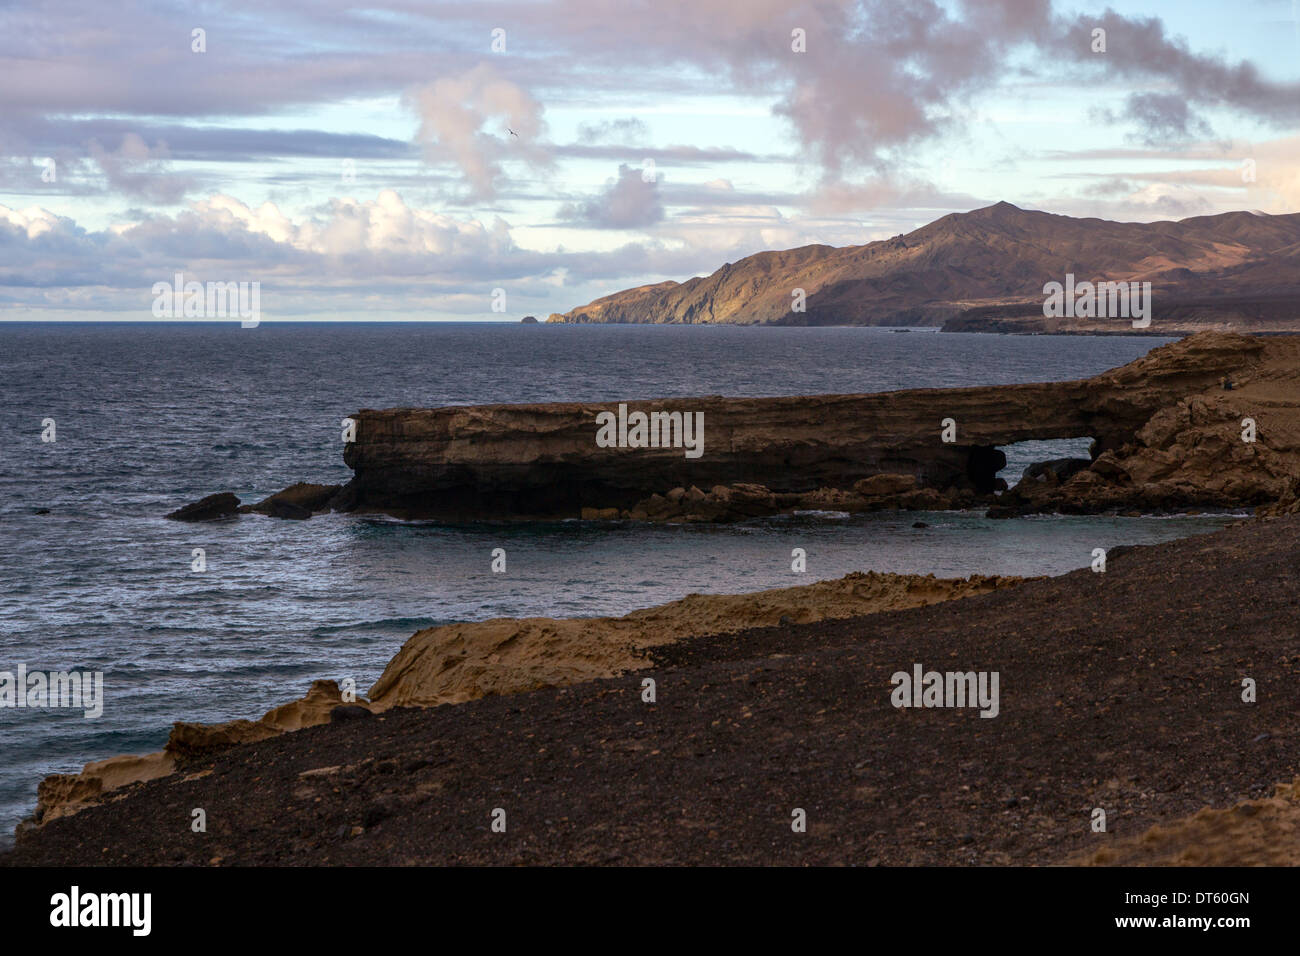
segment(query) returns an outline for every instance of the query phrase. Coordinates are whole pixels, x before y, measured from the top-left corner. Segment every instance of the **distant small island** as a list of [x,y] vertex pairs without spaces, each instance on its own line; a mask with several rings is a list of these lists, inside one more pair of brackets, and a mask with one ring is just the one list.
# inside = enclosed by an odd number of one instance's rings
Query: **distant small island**
[[538,320],[535,316],[531,315],[527,315],[521,319],[521,324],[538,324]]

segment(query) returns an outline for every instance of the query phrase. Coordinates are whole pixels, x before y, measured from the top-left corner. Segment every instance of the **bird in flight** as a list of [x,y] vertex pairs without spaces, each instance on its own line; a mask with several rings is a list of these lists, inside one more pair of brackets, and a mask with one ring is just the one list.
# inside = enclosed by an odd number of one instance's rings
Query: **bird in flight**
[[513,131],[512,129],[508,128],[507,129],[507,130],[509,134],[518,138],[518,134]]

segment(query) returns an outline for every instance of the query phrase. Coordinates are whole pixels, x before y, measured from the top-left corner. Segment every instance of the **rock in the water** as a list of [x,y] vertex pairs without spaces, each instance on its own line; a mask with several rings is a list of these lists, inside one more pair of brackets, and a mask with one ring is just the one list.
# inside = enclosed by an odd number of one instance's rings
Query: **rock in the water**
[[521,321],[522,324],[537,324],[538,320],[535,316],[529,315],[522,318]]
[[51,513],[49,508],[38,508],[34,510],[34,515],[46,515]]
[[1022,478],[1030,480],[1046,480],[1060,482],[1066,481],[1077,473],[1090,467],[1092,460],[1083,458],[1062,458],[1033,463],[1024,470]]
[[991,519],[1004,519],[1013,518],[1019,516],[1021,512],[1017,508],[1006,506],[996,505],[986,510],[985,517]]
[[301,520],[328,509],[330,502],[340,490],[341,486],[299,482],[280,491],[245,509],[252,512],[279,518]]
[[213,494],[170,513],[164,516],[169,519],[183,521],[204,521],[228,518],[237,516],[241,503],[239,498],[231,492]]
[[276,518],[299,520],[304,520],[312,517],[312,511],[288,501],[273,501],[263,513]]

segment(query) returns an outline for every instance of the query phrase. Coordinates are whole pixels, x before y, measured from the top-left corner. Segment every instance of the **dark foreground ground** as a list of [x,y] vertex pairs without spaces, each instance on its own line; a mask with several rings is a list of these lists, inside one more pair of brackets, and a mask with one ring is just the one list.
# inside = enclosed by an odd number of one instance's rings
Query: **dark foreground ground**
[[[1300,519],[1286,517],[1156,547],[1112,550],[1106,574],[1085,570],[975,598],[848,621],[768,629],[666,647],[652,670],[571,687],[337,723],[234,749],[175,777],[129,788],[120,800],[50,824],[21,842],[2,864],[941,864],[1057,863],[1197,810],[1264,795],[1300,770],[1300,570]],[[928,669],[1000,671],[1001,714],[984,720],[974,710],[893,708],[889,676],[916,663]],[[657,681],[657,703],[641,702],[641,681],[649,675]],[[206,809],[208,833],[190,832],[192,809]],[[1241,702],[1242,678],[1258,683],[1258,703]],[[1109,833],[1092,833],[1091,812],[1105,809]],[[791,832],[794,808],[807,810],[807,833]],[[491,831],[493,808],[505,809],[506,833]]]

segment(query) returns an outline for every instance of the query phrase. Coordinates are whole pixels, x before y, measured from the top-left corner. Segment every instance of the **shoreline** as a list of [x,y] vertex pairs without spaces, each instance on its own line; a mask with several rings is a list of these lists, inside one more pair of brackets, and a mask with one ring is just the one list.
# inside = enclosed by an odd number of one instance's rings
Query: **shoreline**
[[[813,443],[783,469],[852,478],[863,465],[851,454],[868,450],[882,461],[911,460],[914,473],[879,471],[853,480],[851,487],[782,492],[754,483],[679,486],[622,508],[581,507],[580,520],[727,521],[804,509],[841,512],[989,507],[986,517],[1155,511],[1172,515],[1222,508],[1275,515],[1300,513],[1299,340],[1266,342],[1249,336],[1207,334],[1176,342],[1093,379],[1055,383],[778,399],[709,399],[724,416],[758,411],[768,416],[764,441],[785,449],[784,418],[802,421],[811,402],[831,419]],[[952,635],[949,657],[964,648],[963,616],[992,596],[1025,595],[1085,571],[1050,579],[867,574],[743,595],[697,595],[614,618],[506,618],[428,628],[411,636],[369,692],[368,700],[327,681],[315,681],[305,697],[275,707],[261,717],[207,725],[177,721],[163,752],[96,760],[77,774],[51,775],[40,784],[36,814],[19,826],[17,851],[49,839],[43,835],[149,794],[194,783],[248,749],[355,724],[376,727],[412,709],[433,713],[614,682],[624,689],[635,675],[675,666],[696,669],[756,653],[748,642],[769,643],[771,660],[815,661],[842,652],[839,628],[847,622],[864,628],[942,604],[931,625]],[[297,484],[250,506],[225,493],[167,516],[189,521],[251,513],[299,520],[327,510],[395,514],[425,494],[431,460],[463,482],[465,465],[517,482],[519,458],[510,429],[538,435],[527,451],[554,440],[556,462],[582,443],[570,420],[597,407],[573,404],[402,409],[363,413],[359,444],[346,450],[357,477],[348,486]],[[1095,434],[1091,459],[1063,459],[1031,465],[1017,486],[990,490],[981,473],[1006,462],[992,443],[1012,433],[1028,439]],[[930,427],[911,435],[911,416],[933,424],[955,399],[965,400],[967,444],[938,449]],[[1136,554],[1173,546],[1179,562],[1200,549],[1188,538],[1173,545],[1118,547],[1112,552],[1126,567]],[[1050,633],[1071,623],[1026,595],[1022,612]],[[613,466],[613,488],[635,502],[631,484],[646,478],[622,461]],[[1264,440],[1235,440],[1238,420],[1247,412]],[[732,450],[756,447],[739,416],[729,440]],[[883,398],[922,406],[899,415]],[[891,436],[885,452],[869,444],[879,433]],[[680,460],[674,458],[656,474],[672,475]],[[1173,635],[1141,633],[1136,639],[1167,640]],[[855,420],[865,407],[881,420]],[[594,458],[597,472],[615,456]],[[774,632],[794,644],[770,644]],[[464,436],[484,439],[488,453]]]
[[[1263,800],[1271,810],[1230,820],[1286,820],[1287,799],[1271,796],[1274,784],[1292,778],[1300,758],[1300,720],[1284,692],[1300,675],[1283,621],[1291,619],[1300,516],[1251,522],[1166,544],[1116,549],[1106,574],[1082,570],[929,605],[690,638],[652,648],[649,668],[431,708],[396,707],[372,716],[338,720],[194,758],[181,774],[125,788],[110,801],[27,832],[0,864],[513,863],[783,863],[982,864],[1152,861],[1152,846],[1168,848],[1168,862],[1184,862],[1193,813]],[[1002,713],[988,721],[969,711],[900,711],[889,705],[889,673],[916,663],[1002,673]],[[1231,839],[1201,846],[1192,856],[1201,862],[1231,861],[1234,847],[1260,844],[1235,832]],[[499,805],[508,805],[515,839],[492,841],[482,820]],[[809,840],[790,842],[787,805],[809,808]],[[210,832],[191,840],[186,807],[207,807]],[[1110,808],[1110,831],[1091,833],[1088,814],[1096,805]],[[1239,700],[1241,676],[1258,680],[1258,703]],[[1140,840],[1154,824],[1174,829],[1165,843]],[[641,701],[643,676],[657,679],[657,703]],[[154,822],[175,817],[174,833]]]
[[652,650],[680,641],[793,622],[807,623],[963,598],[1018,584],[1024,577],[971,575],[964,578],[937,578],[933,575],[854,572],[840,578],[739,594],[696,594],[615,617],[503,618],[453,623],[422,629],[409,637],[366,694],[344,695],[334,680],[314,679],[304,697],[275,706],[258,719],[237,718],[212,724],[176,720],[163,751],[112,756],[87,763],[78,774],[52,774],[40,781],[36,810],[18,825],[18,835],[115,798],[115,791],[182,772],[192,761],[241,745],[360,715],[358,709],[377,714],[396,707],[433,707],[546,687],[559,687],[649,668]]

